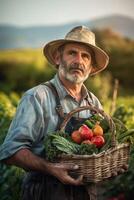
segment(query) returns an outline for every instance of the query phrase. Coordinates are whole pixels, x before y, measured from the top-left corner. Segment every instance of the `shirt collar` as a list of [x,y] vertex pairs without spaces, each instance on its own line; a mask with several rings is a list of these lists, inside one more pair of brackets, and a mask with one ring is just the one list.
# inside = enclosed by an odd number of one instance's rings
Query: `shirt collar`
[[[49,82],[52,82],[56,88],[57,91],[60,98],[61,99],[63,99],[67,96],[71,96],[63,85],[59,78],[58,74],[54,75],[56,76]],[[88,97],[89,96],[88,91],[85,85],[83,83],[82,90],[82,99],[84,99]]]

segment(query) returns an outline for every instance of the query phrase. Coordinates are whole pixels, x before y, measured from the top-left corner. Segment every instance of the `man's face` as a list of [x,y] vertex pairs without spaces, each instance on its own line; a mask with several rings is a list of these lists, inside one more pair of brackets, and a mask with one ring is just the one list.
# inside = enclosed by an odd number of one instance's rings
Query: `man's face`
[[73,83],[83,83],[88,77],[91,71],[91,55],[88,48],[84,45],[79,44],[75,43],[69,43],[64,46],[63,51],[60,56],[59,73],[63,78]]

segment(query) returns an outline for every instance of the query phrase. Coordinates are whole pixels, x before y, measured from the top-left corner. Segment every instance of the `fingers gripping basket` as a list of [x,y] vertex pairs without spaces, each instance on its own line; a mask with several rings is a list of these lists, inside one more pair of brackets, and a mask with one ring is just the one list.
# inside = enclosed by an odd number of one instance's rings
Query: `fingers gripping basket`
[[115,125],[111,117],[104,112],[104,111],[92,106],[83,106],[85,107],[80,107],[68,113],[60,128],[61,131],[64,131],[67,124],[73,115],[78,112],[85,110],[90,110],[96,113],[100,114],[108,121],[110,129],[111,135],[111,148],[102,152],[97,154],[87,155],[61,155],[58,161],[62,163],[71,164],[76,164],[80,167],[76,173],[78,175],[83,175],[84,177],[84,181],[88,183],[89,182],[96,183],[112,176],[115,172],[115,171],[119,171],[122,166],[126,164],[128,164],[129,150],[129,144],[121,143],[123,144],[118,144],[116,140],[115,139],[115,134],[116,132]]

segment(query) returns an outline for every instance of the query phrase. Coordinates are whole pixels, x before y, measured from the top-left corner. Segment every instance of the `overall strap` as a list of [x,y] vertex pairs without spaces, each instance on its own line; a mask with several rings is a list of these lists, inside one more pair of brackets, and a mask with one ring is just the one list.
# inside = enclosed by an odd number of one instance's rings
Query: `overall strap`
[[[88,103],[88,105],[92,106],[93,105],[93,98],[90,91],[88,89],[88,94],[92,102],[92,103],[90,102],[88,97],[86,97],[86,99]],[[92,115],[93,114],[97,113],[95,111],[91,111]]]
[[47,83],[43,83],[41,84],[45,85],[50,88],[55,97],[56,103],[56,109],[55,107],[57,114],[58,112],[59,117],[63,119],[64,118],[64,114],[63,109],[61,105],[59,96],[57,91],[56,88],[53,83],[49,82],[45,82]]
[[86,100],[90,106],[91,104],[92,106],[93,102],[93,98],[90,91],[88,89],[88,94],[92,102],[92,103],[90,102],[88,97],[87,95]]

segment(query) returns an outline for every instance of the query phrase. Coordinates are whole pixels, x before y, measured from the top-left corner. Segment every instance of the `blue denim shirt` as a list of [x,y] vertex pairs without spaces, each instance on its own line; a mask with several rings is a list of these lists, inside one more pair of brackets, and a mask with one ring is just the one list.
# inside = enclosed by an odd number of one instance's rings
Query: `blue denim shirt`
[[[18,106],[15,117],[13,119],[6,137],[4,142],[0,148],[0,160],[7,158],[11,156],[16,153],[19,149],[27,148],[37,155],[42,156],[44,148],[43,141],[45,135],[50,133],[56,130],[57,125],[58,121],[58,117],[57,113],[55,109],[56,105],[55,97],[51,89],[45,85],[41,84],[27,91],[23,96]],[[72,110],[78,107],[88,105],[87,98],[89,102],[102,109],[102,107],[98,99],[91,93],[92,99],[90,96],[84,84],[82,89],[83,93],[81,102],[77,102],[68,92],[59,79],[57,73],[54,78],[49,82],[52,82],[56,88],[60,98],[60,102],[63,108],[64,113],[68,113]],[[85,118],[90,116],[91,114],[89,110],[87,110],[74,114],[77,116]]]

